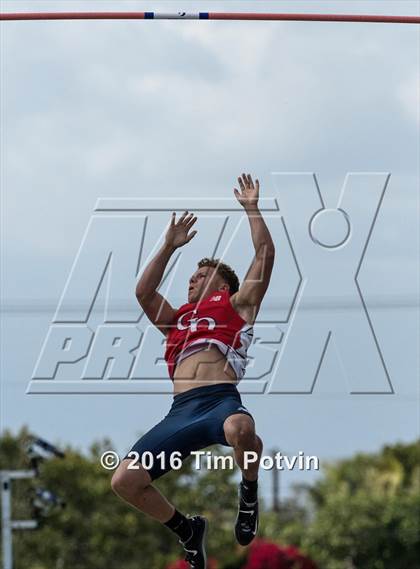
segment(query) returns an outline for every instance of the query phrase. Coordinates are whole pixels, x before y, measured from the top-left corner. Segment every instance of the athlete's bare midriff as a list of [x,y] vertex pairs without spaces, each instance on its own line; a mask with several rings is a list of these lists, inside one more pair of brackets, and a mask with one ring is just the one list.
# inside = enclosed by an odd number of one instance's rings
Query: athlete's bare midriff
[[221,352],[216,346],[209,344],[204,349],[192,354],[181,361],[176,367],[173,379],[174,390],[174,394],[180,393],[197,387],[219,383],[229,383],[237,384],[237,379],[234,371]]

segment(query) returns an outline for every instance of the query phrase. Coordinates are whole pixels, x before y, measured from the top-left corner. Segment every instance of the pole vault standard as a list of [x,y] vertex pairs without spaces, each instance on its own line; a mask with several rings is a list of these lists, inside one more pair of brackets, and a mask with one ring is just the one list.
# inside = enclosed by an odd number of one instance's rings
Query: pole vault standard
[[211,20],[250,21],[301,21],[326,22],[386,23],[397,24],[420,24],[420,17],[416,16],[357,15],[347,14],[317,14],[289,13],[233,13],[203,12],[189,13],[185,12],[167,13],[143,12],[50,12],[28,13],[22,12],[20,13],[0,13],[0,20],[7,21],[59,20],[187,20]]

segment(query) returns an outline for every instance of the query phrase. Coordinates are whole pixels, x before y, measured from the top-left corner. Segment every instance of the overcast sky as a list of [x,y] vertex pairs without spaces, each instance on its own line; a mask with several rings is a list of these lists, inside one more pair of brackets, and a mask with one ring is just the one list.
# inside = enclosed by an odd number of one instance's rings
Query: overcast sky
[[[384,364],[395,391],[393,395],[351,395],[333,348],[327,351],[313,395],[244,394],[243,400],[254,414],[267,451],[275,446],[293,454],[301,450],[327,460],[418,436],[418,340],[419,89],[420,27],[374,24],[116,21],[112,22],[36,22],[2,23],[1,54],[2,342],[2,426],[15,430],[25,423],[41,437],[86,448],[96,439],[110,436],[119,452],[124,452],[140,434],[160,420],[170,404],[171,395],[29,395],[25,393],[59,301],[83,242],[99,198],[142,198],[145,210],[160,200],[169,210],[151,213],[140,265],[162,233],[172,207],[189,207],[204,198],[204,210],[197,224],[198,234],[168,293],[174,303],[184,302],[188,275],[194,270],[194,260],[208,254],[209,243],[216,242],[224,213],[212,214],[209,201],[227,197],[228,210],[236,207],[232,191],[238,174],[245,170],[260,178],[262,195],[280,208],[268,221],[277,246],[275,273],[260,319],[278,322],[287,339],[292,327],[285,317],[299,279],[287,235],[288,231],[304,281],[314,282],[304,327],[315,331],[320,320],[342,325],[346,346],[357,345],[358,317],[367,319],[361,304],[354,304],[355,272],[361,256],[347,247],[334,258],[329,275],[299,228],[320,206],[315,185],[305,176],[285,177],[279,172],[315,173],[326,208],[336,208],[347,173],[359,173],[360,183],[349,182],[345,191],[353,238],[357,240],[357,228],[372,229],[358,278]],[[20,0],[2,2],[3,11],[71,10],[125,10],[300,11],[405,14],[420,14],[419,1],[324,2],[180,2],[74,2],[28,2]],[[226,257],[242,278],[253,253],[246,225],[235,234],[242,212],[236,210],[220,243],[221,250],[234,237]],[[122,231],[114,236],[125,262],[135,264],[127,218],[138,213],[123,213]],[[134,311],[135,271],[118,285],[117,299]],[[104,242],[96,237],[83,262],[94,267]],[[326,222],[325,236],[338,239],[344,227],[342,219]],[[311,350],[309,337],[291,352],[303,361]],[[309,481],[309,474],[284,474],[286,487],[294,481]],[[347,290],[340,280],[346,270],[353,278]],[[369,353],[354,352],[362,363],[369,361]],[[88,296],[82,285],[77,300],[83,302]],[[366,380],[380,383],[384,377],[371,378],[366,367]],[[327,304],[331,295],[336,297],[334,307]],[[145,356],[144,369],[153,365]],[[266,474],[265,495],[270,491]]]

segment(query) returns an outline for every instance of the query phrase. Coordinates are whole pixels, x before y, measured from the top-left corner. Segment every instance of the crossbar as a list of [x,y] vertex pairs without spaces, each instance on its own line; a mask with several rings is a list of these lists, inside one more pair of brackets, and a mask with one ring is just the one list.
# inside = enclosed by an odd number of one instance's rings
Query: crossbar
[[355,14],[284,13],[282,13],[214,12],[197,12],[191,13],[183,12],[167,13],[145,12],[20,12],[16,13],[0,13],[0,21],[65,20],[218,20],[241,21],[297,21],[330,22],[377,23],[400,24],[420,24],[420,16],[402,16]]

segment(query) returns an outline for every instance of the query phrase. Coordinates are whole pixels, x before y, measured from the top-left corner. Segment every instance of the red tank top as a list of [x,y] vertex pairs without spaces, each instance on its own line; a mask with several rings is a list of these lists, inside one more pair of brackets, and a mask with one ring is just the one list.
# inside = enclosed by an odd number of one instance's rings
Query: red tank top
[[234,370],[238,380],[242,379],[247,362],[247,350],[252,341],[253,335],[253,327],[244,320],[234,309],[230,301],[229,291],[215,291],[197,303],[188,303],[181,306],[177,311],[166,339],[165,359],[168,366],[169,375],[173,379],[176,366],[181,360],[198,351],[205,349],[209,343],[218,347]]

